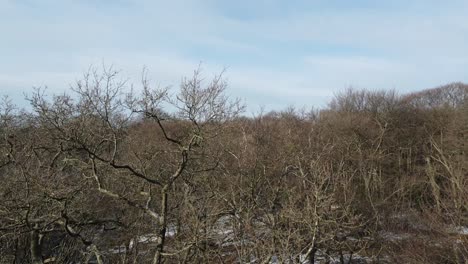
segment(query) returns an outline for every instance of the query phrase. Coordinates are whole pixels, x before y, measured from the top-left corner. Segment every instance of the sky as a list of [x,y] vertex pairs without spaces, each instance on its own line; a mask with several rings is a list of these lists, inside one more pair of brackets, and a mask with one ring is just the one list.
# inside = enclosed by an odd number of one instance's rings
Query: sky
[[138,87],[142,70],[145,66],[154,85],[178,87],[182,77],[189,76],[200,65],[207,80],[225,69],[224,76],[229,84],[228,95],[243,99],[250,112],[262,107],[268,110],[279,110],[292,105],[299,107],[324,106],[334,94],[349,87],[371,89],[394,89],[403,93],[434,87],[456,81],[468,82],[468,1],[402,0],[385,1],[365,0],[268,0],[199,0],[140,0],[0,0],[0,95],[8,95],[17,103],[35,87],[47,87],[49,94],[62,93],[75,83],[91,65],[112,65]]

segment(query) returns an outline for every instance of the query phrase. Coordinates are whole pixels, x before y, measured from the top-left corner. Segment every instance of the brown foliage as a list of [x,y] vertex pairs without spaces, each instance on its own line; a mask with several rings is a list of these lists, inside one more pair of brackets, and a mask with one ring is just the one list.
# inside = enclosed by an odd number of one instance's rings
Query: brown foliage
[[223,95],[227,84],[219,75],[209,82],[203,81],[198,70],[190,79],[184,79],[178,93],[171,95],[168,89],[155,89],[143,78],[141,94],[124,93],[128,83],[118,80],[118,73],[109,69],[103,72],[91,71],[74,87],[75,96],[62,95],[47,99],[40,90],[30,97],[32,111],[17,111],[8,100],[2,104],[0,135],[0,174],[2,178],[0,212],[0,262],[33,263],[69,263],[73,261],[111,263],[267,263],[275,261],[283,263],[342,262],[358,258],[367,262],[432,263],[461,263],[467,260],[468,190],[466,139],[468,120],[467,85],[454,84],[404,96],[392,91],[347,90],[337,95],[326,109],[303,112],[291,108],[281,112],[262,113],[252,118],[240,116],[241,105]]

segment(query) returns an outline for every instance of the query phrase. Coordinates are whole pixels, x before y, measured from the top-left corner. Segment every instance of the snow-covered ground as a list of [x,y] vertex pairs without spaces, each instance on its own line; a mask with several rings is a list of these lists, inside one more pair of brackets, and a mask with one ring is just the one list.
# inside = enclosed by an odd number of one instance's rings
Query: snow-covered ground
[[[210,238],[213,239],[217,246],[224,248],[228,248],[253,244],[254,242],[247,239],[241,239],[236,236],[236,229],[237,223],[235,216],[230,215],[220,217],[211,228],[208,233]],[[383,240],[396,243],[414,238],[416,236],[409,231],[389,230],[384,230],[379,232],[379,236]],[[428,230],[429,227],[420,222],[414,222],[413,216],[408,214],[399,214],[390,217],[399,222],[404,223],[413,230]],[[336,253],[328,255],[324,252],[320,250],[316,252],[314,264],[325,263],[325,262],[333,264],[340,263],[340,256]],[[468,236],[468,226],[453,226],[446,227],[445,231],[447,235]],[[149,244],[157,242],[157,234],[148,233],[135,238],[138,243]],[[351,263],[360,264],[371,263],[375,261],[369,257],[353,254]],[[292,255],[290,263],[313,264],[307,260],[305,255],[298,254]],[[178,231],[175,225],[169,225],[166,232],[168,238],[176,236]],[[109,254],[119,254],[123,253],[127,250],[125,246],[118,246],[108,251]],[[289,263],[289,262],[281,259],[277,256],[272,256],[269,263],[271,264],[282,263]],[[253,255],[249,263],[259,263],[262,262]],[[346,264],[351,256],[345,253],[343,256]],[[259,224],[256,228],[265,232],[265,227]],[[134,239],[129,242],[129,250],[134,246]],[[359,238],[348,237],[347,239],[354,241]],[[223,252],[228,255],[231,253]]]
[[468,226],[452,226],[454,227],[450,227],[448,231],[450,232],[448,233],[452,233],[460,235],[468,235]]

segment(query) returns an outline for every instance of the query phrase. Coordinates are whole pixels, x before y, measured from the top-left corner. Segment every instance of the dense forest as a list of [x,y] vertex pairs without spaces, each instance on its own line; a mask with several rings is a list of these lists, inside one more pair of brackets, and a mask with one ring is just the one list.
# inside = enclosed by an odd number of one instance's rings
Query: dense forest
[[133,87],[116,71],[107,69],[102,71],[92,70],[73,86],[69,94],[46,96],[46,91],[39,89],[26,97],[30,105],[22,109],[6,98],[0,106],[0,263],[306,263],[467,263],[468,256],[468,85],[455,83],[410,94],[400,94],[394,91],[348,89],[336,94],[324,109],[299,110],[292,107],[278,112],[260,112],[248,117],[240,100],[229,98],[225,79],[220,75],[208,80],[197,71],[191,77],[183,79],[178,89],[155,87],[143,76],[141,84]]

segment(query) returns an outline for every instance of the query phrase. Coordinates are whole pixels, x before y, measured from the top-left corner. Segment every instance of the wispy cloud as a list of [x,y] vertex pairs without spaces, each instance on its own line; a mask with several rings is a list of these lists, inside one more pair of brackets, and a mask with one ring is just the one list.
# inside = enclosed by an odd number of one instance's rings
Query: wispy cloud
[[126,0],[113,1],[29,0],[20,1],[0,0],[0,32],[5,39],[0,44],[0,93],[10,94],[19,90],[29,91],[32,86],[48,85],[52,91],[62,91],[92,64],[113,64],[137,83],[143,66],[147,66],[154,81],[163,85],[177,86],[182,76],[190,74],[201,62],[207,74],[218,73],[226,66],[232,94],[243,97],[251,104],[261,104],[273,107],[291,104],[317,104],[337,90],[350,86],[369,88],[395,88],[405,91],[435,86],[451,81],[467,81],[468,43],[468,2],[457,0],[446,3],[430,0],[378,2],[366,0],[346,2],[336,0],[318,1],[254,1],[243,0],[234,2],[216,1],[176,0],[172,1]]

